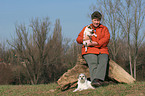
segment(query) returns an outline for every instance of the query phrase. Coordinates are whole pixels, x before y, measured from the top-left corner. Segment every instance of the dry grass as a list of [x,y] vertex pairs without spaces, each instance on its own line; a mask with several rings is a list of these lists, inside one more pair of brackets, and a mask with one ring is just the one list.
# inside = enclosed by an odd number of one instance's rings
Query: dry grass
[[145,96],[145,82],[135,82],[137,83],[129,84],[114,84],[116,85],[111,84],[107,86],[104,86],[94,89],[95,90],[91,89],[82,91],[73,93],[72,91],[75,89],[71,89],[64,91],[59,90],[61,89],[57,89],[58,85],[55,83],[39,85],[1,85],[0,88],[0,96]]

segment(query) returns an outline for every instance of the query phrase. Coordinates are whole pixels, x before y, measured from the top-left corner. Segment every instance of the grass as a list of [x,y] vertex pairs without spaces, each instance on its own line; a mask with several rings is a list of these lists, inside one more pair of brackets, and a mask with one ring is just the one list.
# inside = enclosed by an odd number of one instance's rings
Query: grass
[[59,86],[55,83],[48,84],[34,85],[0,85],[0,96],[145,96],[145,82],[135,82],[137,83],[129,84],[111,84],[107,86],[102,86],[93,90],[93,89],[86,90],[78,92],[73,93],[72,91],[75,89],[70,89],[65,91],[61,91],[61,90],[57,88]]

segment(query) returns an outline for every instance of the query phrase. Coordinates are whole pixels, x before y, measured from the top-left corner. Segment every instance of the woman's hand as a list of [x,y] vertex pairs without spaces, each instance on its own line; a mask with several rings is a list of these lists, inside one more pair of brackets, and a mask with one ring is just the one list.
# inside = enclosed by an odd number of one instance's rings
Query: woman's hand
[[89,46],[97,46],[99,44],[97,42],[93,41],[91,41],[91,42],[86,45]]
[[97,46],[98,44],[98,43],[94,41],[86,40],[87,41],[83,41],[83,44],[86,46]]

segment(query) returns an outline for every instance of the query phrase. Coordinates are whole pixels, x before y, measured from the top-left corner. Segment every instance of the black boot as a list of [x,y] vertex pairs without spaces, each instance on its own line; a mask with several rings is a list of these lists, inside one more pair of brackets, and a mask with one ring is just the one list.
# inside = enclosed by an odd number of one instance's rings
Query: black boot
[[91,84],[93,87],[98,87],[102,85],[102,81],[98,79],[94,79]]

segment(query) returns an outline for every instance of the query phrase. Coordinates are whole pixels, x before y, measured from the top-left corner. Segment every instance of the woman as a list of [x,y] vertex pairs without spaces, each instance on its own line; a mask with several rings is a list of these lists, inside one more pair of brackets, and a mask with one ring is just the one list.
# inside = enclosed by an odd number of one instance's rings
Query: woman
[[[87,42],[85,46],[83,45],[82,48],[82,55],[88,64],[90,72],[90,74],[91,82],[92,86],[96,87],[101,85],[103,82],[105,78],[106,74],[107,65],[108,61],[108,56],[109,54],[107,45],[108,45],[110,38],[110,34],[108,28],[100,23],[101,19],[102,16],[100,12],[96,11],[91,15],[92,23],[92,24],[88,25],[93,29],[93,33],[97,35],[97,36],[85,36],[84,38],[84,32],[87,26],[85,26],[79,34],[76,40],[79,44],[83,44],[83,41],[86,41],[87,39]],[[85,51],[85,47],[86,45],[87,47],[87,51]],[[88,40],[88,37],[91,39],[92,40]]]

